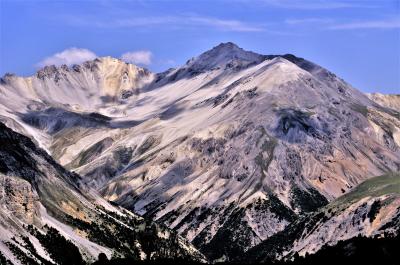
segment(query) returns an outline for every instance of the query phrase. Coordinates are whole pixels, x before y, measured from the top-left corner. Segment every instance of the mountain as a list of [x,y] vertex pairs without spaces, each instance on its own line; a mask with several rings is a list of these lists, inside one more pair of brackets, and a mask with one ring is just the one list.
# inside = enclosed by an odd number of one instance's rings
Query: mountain
[[[60,164],[82,176],[73,183],[82,187],[97,190],[105,199],[145,217],[166,225],[191,242],[211,260],[231,260],[268,240],[308,216],[324,209],[338,198],[352,191],[361,183],[371,178],[400,170],[400,128],[399,111],[372,100],[329,71],[311,62],[293,55],[262,55],[243,50],[233,43],[222,43],[187,62],[180,67],[161,73],[154,73],[109,57],[87,62],[79,66],[55,68],[50,66],[27,78],[8,75],[2,78],[0,86],[0,118],[13,129],[32,138]],[[341,240],[339,232],[327,241],[303,241],[304,246],[291,245],[293,251],[304,254],[303,248],[312,253],[324,245]],[[353,205],[339,217],[350,218]],[[363,230],[350,235],[371,235]]]
[[400,111],[400,94],[390,94],[390,95],[378,93],[374,93],[370,94],[366,94],[369,98],[382,106],[393,109],[397,111]]
[[297,254],[303,256],[307,254],[314,253],[326,246],[334,246],[340,241],[346,241],[361,235],[373,238],[394,237],[398,236],[400,229],[400,173],[389,173],[389,174],[369,179],[359,185],[351,191],[328,204],[317,211],[303,216],[291,224],[283,231],[276,234],[247,252],[243,260],[254,262],[264,262],[277,259],[276,258],[289,260]]
[[0,255],[14,264],[86,264],[86,261],[94,261],[101,252],[110,257],[130,257],[136,259],[180,258],[198,261],[205,261],[204,257],[192,246],[185,240],[172,231],[160,225],[144,219],[127,211],[111,205],[94,194],[84,194],[76,183],[80,176],[74,173],[70,173],[57,163],[44,151],[36,147],[30,139],[15,132],[0,123],[0,169],[1,185],[0,200],[1,204],[0,213]]

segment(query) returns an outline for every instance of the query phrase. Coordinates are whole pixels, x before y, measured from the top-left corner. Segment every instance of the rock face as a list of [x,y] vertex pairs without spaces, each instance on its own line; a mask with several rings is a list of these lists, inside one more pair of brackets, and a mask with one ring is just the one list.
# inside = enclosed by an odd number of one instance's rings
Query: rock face
[[7,102],[2,102],[5,106],[19,110],[22,108],[32,111],[40,111],[50,106],[65,107],[73,111],[97,112],[109,104],[117,105],[118,101],[126,99],[130,97],[135,97],[145,85],[153,79],[153,74],[147,70],[110,57],[103,57],[78,65],[70,67],[64,66],[58,68],[54,66],[48,66],[38,71],[36,75],[30,77],[24,78],[13,75],[6,75],[1,80],[1,84],[12,87],[12,90],[2,90],[3,96],[7,96],[11,98],[19,97],[19,100],[14,100]]
[[59,165],[45,152],[37,147],[26,137],[14,132],[0,122],[0,179],[1,183],[0,202],[0,251],[4,257],[16,264],[82,264],[86,261],[94,261],[100,252],[110,256],[130,257],[138,259],[153,259],[170,257],[201,261],[205,260],[201,254],[190,244],[174,232],[126,211],[110,205],[95,194],[83,195],[79,187],[75,184],[80,177],[67,171]]
[[[232,259],[281,231],[306,214],[317,211],[369,178],[400,169],[400,123],[398,110],[379,105],[327,70],[304,59],[291,55],[261,55],[241,49],[232,43],[224,43],[188,61],[184,66],[158,74],[109,58],[98,59],[72,68],[51,68],[31,78],[4,77],[0,86],[0,114],[5,122],[15,130],[32,137],[60,163],[83,177],[77,183],[97,189],[103,197],[148,218],[164,223],[193,243],[211,259]],[[130,69],[127,83],[123,83],[125,69]]]
[[387,95],[378,93],[373,93],[371,94],[367,94],[367,95],[369,98],[377,103],[382,106],[393,109],[397,111],[400,111],[400,95],[398,94]]
[[300,218],[291,224],[283,231],[275,235],[247,252],[243,259],[250,262],[266,262],[277,258],[289,259],[293,257],[295,253],[302,255],[309,253],[314,253],[324,246],[335,245],[339,240],[343,241],[360,236],[375,237],[381,238],[385,236],[396,236],[400,230],[400,173],[389,173],[389,174],[377,177],[367,180],[345,195],[342,196],[312,214],[308,214]]

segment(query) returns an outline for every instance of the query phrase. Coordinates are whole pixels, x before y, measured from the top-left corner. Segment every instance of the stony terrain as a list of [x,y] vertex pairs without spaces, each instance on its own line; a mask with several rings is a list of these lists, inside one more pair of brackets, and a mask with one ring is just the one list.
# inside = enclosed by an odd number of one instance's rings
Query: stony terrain
[[334,246],[339,240],[343,241],[360,236],[379,238],[396,236],[400,230],[400,173],[389,173],[389,174],[373,178],[364,182],[348,193],[342,196],[315,212],[303,216],[291,224],[284,230],[258,245],[246,253],[242,260],[257,262],[272,260],[277,258],[282,259],[291,259],[296,253],[302,256],[308,253],[314,253],[324,246]]
[[83,264],[96,260],[100,253],[104,253],[109,257],[131,257],[137,259],[180,258],[201,261],[205,261],[204,257],[190,244],[174,232],[169,230],[165,227],[151,222],[120,208],[112,206],[95,194],[84,194],[80,191],[80,187],[75,184],[81,176],[69,172],[59,165],[45,152],[35,146],[33,142],[26,137],[14,132],[0,122],[0,179],[1,183],[0,200],[0,254],[14,264]]
[[390,95],[377,93],[373,93],[371,94],[367,94],[367,95],[370,99],[383,106],[394,109],[395,110],[400,111],[400,94],[392,94]]
[[[232,43],[223,43],[189,61],[181,67],[156,74],[142,68],[108,57],[101,58],[73,67],[46,67],[31,77],[3,76],[0,86],[0,119],[13,129],[32,138],[63,166],[81,175],[75,184],[86,189],[96,189],[105,199],[164,224],[178,232],[196,246],[210,259],[231,259],[279,233],[307,214],[316,212],[369,178],[400,170],[400,113],[393,104],[385,104],[360,92],[329,71],[304,59],[289,55],[262,55],[244,50]],[[316,251],[319,246],[340,239],[340,233],[333,235],[329,242],[305,240],[292,248],[300,253]],[[354,211],[350,208],[337,218],[346,219]]]

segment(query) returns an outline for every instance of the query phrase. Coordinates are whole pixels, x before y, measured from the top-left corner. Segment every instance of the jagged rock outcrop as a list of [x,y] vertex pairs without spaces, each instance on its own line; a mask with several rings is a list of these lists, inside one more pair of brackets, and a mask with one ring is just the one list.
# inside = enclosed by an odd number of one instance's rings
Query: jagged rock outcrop
[[388,94],[374,93],[370,93],[372,94],[367,94],[367,95],[369,98],[377,103],[382,106],[393,109],[399,112],[400,110],[400,95],[398,94]]
[[313,254],[325,246],[334,246],[340,241],[344,241],[360,236],[376,238],[380,238],[389,237],[393,238],[399,235],[400,227],[400,173],[389,173],[389,174],[377,177],[367,180],[354,189],[350,192],[340,197],[312,214],[308,214],[300,218],[291,224],[283,231],[275,235],[247,252],[241,259],[248,262],[263,262],[278,259],[290,259],[297,255]]
[[204,257],[190,244],[174,232],[163,226],[144,219],[118,207],[112,206],[94,193],[84,194],[76,184],[80,176],[69,172],[59,165],[44,151],[36,147],[33,142],[26,137],[14,132],[0,122],[0,252],[4,258],[15,264],[83,264],[88,261],[94,261],[100,253],[104,253],[108,256],[142,259],[176,258],[199,261],[205,261]]

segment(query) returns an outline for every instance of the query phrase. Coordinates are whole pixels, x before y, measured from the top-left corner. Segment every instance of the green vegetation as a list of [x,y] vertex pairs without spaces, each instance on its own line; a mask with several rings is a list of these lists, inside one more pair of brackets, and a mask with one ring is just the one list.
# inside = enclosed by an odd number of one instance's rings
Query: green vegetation
[[142,249],[146,254],[149,259],[151,257],[156,259],[161,258],[179,256],[187,259],[191,259],[183,250],[178,247],[178,235],[172,231],[168,231],[169,236],[161,239],[158,235],[159,232],[163,233],[165,228],[160,225],[152,222],[150,220],[135,218],[127,213],[123,216],[114,212],[108,211],[103,207],[97,206],[99,218],[93,222],[87,222],[71,217],[67,218],[67,223],[87,233],[89,240],[114,250],[121,256],[135,260],[139,260],[139,249],[135,246],[138,242]]
[[[325,222],[329,219],[332,214],[338,210],[346,208],[350,205],[366,197],[377,197],[388,194],[400,195],[400,173],[389,173],[385,175],[369,179],[359,185],[351,191],[316,211],[305,215],[295,220],[287,227],[283,231],[279,232],[244,254],[244,258],[251,260],[251,262],[273,262],[276,254],[282,253],[282,251],[289,250],[292,244],[302,236],[305,230],[309,234],[316,228],[318,223]],[[303,210],[309,208],[318,199],[309,199],[306,191],[302,191],[297,187],[295,192],[297,197],[301,197],[298,202],[311,205],[302,205]],[[384,203],[388,203],[389,199],[382,202],[374,203],[366,216],[372,220],[374,219],[380,208]],[[337,249],[332,248],[332,251],[338,251],[340,261],[352,260],[350,252],[349,257],[343,257],[342,246],[347,245],[351,246],[351,240],[340,244]],[[376,246],[373,240],[356,239],[355,241],[360,241],[360,249],[368,248],[363,242],[365,242],[372,246]],[[307,258],[305,259],[296,259],[296,262],[287,264],[324,264],[322,263],[313,263],[314,257],[310,263],[306,263],[311,259]],[[388,223],[386,227],[399,227],[399,222],[400,218],[395,217],[392,222]],[[333,255],[330,250],[320,256],[334,260],[331,255]],[[389,259],[393,253],[387,252]],[[381,258],[385,258],[385,254],[383,253]],[[315,260],[320,262],[319,256]],[[365,263],[368,264],[381,264],[379,263]]]
[[0,251],[0,265],[12,265],[12,264]]
[[6,244],[9,249],[13,254],[22,264],[27,265],[39,265],[39,264],[35,259],[24,252],[18,247],[12,243],[10,242],[6,242]]
[[81,230],[86,232],[89,240],[98,244],[115,250],[127,257],[137,258],[139,253],[135,253],[133,248],[134,242],[137,237],[135,231],[125,225],[118,222],[111,217],[105,214],[101,214],[101,220],[94,222],[87,222],[76,218],[70,217],[67,218],[67,222],[73,226]]
[[[245,209],[241,208],[237,208],[232,211],[222,227],[220,227],[215,235],[208,244],[201,247],[200,249],[206,256],[212,260],[219,258],[223,256],[227,257],[236,258],[243,253],[246,248],[251,244],[251,238],[256,236],[245,220],[243,220],[245,214]],[[226,215],[229,213],[225,210],[223,214]]]
[[387,194],[400,194],[400,172],[393,172],[387,174],[369,179],[360,184],[351,191],[334,201],[329,205],[334,206],[338,206],[343,205],[357,201],[361,199],[369,196],[374,197],[378,197]]
[[289,223],[295,220],[297,216],[296,215],[293,211],[280,201],[278,197],[274,194],[271,192],[268,193],[268,200],[257,199],[254,203],[247,206],[247,208],[255,207],[253,208],[258,212],[265,212],[269,211],[275,214],[278,218],[282,220],[283,219],[289,222]]
[[[254,263],[250,260],[247,259],[247,256],[239,262],[226,262],[216,263],[221,265],[246,264],[256,264],[265,265],[269,264],[282,265],[310,265],[333,264],[382,264],[393,265],[397,264],[400,259],[400,253],[397,248],[400,244],[400,236],[384,238],[368,238],[359,236],[348,240],[340,241],[335,246],[326,246],[316,253],[302,257],[295,255],[293,260],[280,261],[268,259],[258,263]],[[155,265],[159,264],[168,265],[178,265],[182,264],[189,265],[198,265],[203,264],[198,262],[190,262],[178,259],[177,260],[167,259],[152,261],[137,261],[130,259],[124,259],[122,258],[109,260],[103,256],[96,262],[92,265],[129,265],[133,264],[144,265]]]
[[377,214],[378,214],[381,207],[381,202],[379,201],[374,201],[372,205],[371,206],[370,210],[367,215],[367,216],[372,224],[372,222],[373,222]]
[[[91,265],[205,265],[204,263],[198,262],[189,261],[184,259],[162,259],[141,261],[132,259],[133,258],[117,258],[109,260],[103,257]],[[221,263],[221,265],[223,264],[225,263]]]
[[365,117],[367,117],[368,113],[368,108],[366,106],[358,104],[353,104],[351,105],[350,106],[350,107],[352,110],[361,114]]
[[297,207],[298,206],[302,211],[303,212],[312,212],[328,204],[328,200],[316,190],[312,188],[310,188],[307,190],[303,190],[294,184],[291,189],[292,200],[291,203],[293,207]]
[[380,264],[393,265],[398,264],[400,257],[399,249],[400,241],[399,235],[395,237],[379,238],[368,238],[359,236],[345,241],[339,241],[335,246],[325,246],[320,250],[317,253],[303,257],[296,256],[293,262],[278,262],[273,264],[290,265],[309,265],[332,264]]
[[36,237],[49,254],[52,259],[59,265],[84,265],[85,263],[80,253],[78,248],[70,241],[64,238],[55,228],[45,225],[44,228],[47,232],[44,234],[40,232],[35,228],[31,225],[27,228],[31,234]]
[[28,237],[23,236],[21,237],[25,244],[23,245],[25,249],[27,249],[30,253],[33,256],[38,260],[40,261],[42,265],[54,265],[53,263],[45,259],[41,256],[39,255],[31,242]]

